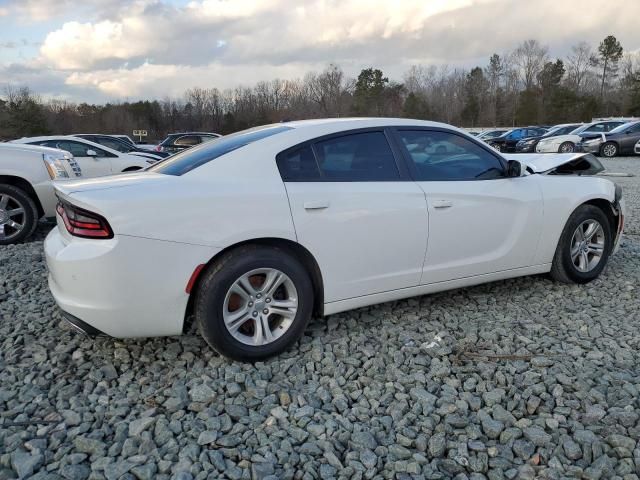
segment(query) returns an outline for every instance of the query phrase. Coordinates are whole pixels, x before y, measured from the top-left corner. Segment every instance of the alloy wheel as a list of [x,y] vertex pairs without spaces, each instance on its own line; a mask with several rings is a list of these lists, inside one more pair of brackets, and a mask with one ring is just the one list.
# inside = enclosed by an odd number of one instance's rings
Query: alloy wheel
[[603,256],[605,247],[605,236],[604,231],[600,223],[595,220],[591,219],[583,222],[579,225],[572,236],[570,253],[572,262],[577,270],[584,273],[591,271],[599,264]]
[[613,144],[605,144],[602,150],[604,156],[607,157],[613,157],[617,154],[617,149],[615,145]]
[[14,197],[6,193],[0,193],[0,240],[10,240],[21,234],[25,228],[26,223],[26,214],[24,206]]
[[560,148],[560,152],[563,153],[573,153],[574,149],[574,147],[571,143],[567,142],[563,144],[562,144]]
[[253,346],[261,346],[274,342],[284,334],[291,326],[296,316],[298,308],[298,294],[294,284],[286,274],[274,268],[262,268],[253,270],[243,275],[234,282],[226,293],[223,308],[224,325],[232,336],[243,344]]

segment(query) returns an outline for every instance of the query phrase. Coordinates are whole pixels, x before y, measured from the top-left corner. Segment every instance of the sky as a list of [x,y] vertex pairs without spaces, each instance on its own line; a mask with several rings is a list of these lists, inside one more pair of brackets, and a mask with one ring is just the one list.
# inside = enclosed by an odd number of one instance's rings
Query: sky
[[276,78],[291,79],[301,77],[308,71],[320,71],[335,62],[354,78],[361,69],[374,66],[398,81],[411,65],[448,65],[468,67],[486,64],[490,54],[511,51],[522,41],[533,37],[549,48],[550,55],[563,57],[578,41],[586,41],[594,47],[606,36],[613,33],[627,51],[640,51],[640,0],[619,0],[603,9],[602,0],[84,0],[0,0],[0,87],[26,85],[44,97],[96,103],[121,100],[158,99],[181,96],[185,90],[194,86],[223,89]]

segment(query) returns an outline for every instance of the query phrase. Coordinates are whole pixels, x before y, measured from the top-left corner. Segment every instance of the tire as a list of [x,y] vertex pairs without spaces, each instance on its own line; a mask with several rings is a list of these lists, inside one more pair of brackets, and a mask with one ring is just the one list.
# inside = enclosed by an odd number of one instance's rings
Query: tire
[[[34,201],[25,191],[18,187],[7,184],[0,184],[0,245],[6,245],[20,242],[32,235],[36,228],[39,215],[37,207]],[[16,211],[21,209],[20,213],[11,213]],[[20,228],[13,227],[17,224]]]
[[612,142],[605,142],[601,147],[600,152],[600,156],[610,158],[614,157],[618,155],[618,146],[616,143]]
[[[575,210],[569,218],[563,230],[552,262],[551,275],[554,280],[564,283],[576,283],[580,284],[587,283],[598,277],[605,267],[612,248],[612,234],[608,216],[599,208],[592,205],[582,205]],[[582,253],[572,255],[572,251],[581,252],[581,248],[575,248],[580,239],[576,237],[578,228],[581,228],[583,232],[589,232],[589,222],[596,222],[601,228],[601,233],[595,232],[585,246],[598,244],[601,251],[597,263],[591,264],[598,254],[594,250],[584,257]],[[580,268],[585,261],[584,269]]]
[[[195,321],[201,334],[208,344],[223,356],[240,361],[259,361],[283,352],[301,337],[312,315],[314,298],[312,283],[309,275],[301,263],[286,251],[280,248],[246,245],[226,253],[203,273],[195,298],[194,311]],[[260,279],[266,281],[271,272],[278,272],[287,278],[273,293],[273,299],[268,292],[260,295],[261,288]],[[295,310],[277,307],[286,303],[295,303]],[[272,313],[274,309],[287,312],[288,317]],[[264,327],[264,321],[271,333],[271,340]],[[237,314],[241,320],[235,321],[230,319]],[[244,296],[235,293],[241,290]],[[228,323],[236,328],[227,327]],[[241,278],[247,280],[243,284]]]
[[575,150],[575,144],[572,142],[566,141],[568,142],[564,142],[559,146],[558,153],[573,153]]
[[504,151],[503,150],[501,145],[493,143],[489,145],[498,151],[500,152]]

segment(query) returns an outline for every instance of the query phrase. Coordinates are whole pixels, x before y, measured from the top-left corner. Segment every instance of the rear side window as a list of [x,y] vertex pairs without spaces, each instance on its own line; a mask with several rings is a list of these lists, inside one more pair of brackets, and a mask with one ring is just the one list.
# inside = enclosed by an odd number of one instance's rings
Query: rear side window
[[318,166],[325,181],[392,181],[399,180],[399,174],[392,151],[383,132],[365,132],[346,135],[316,142],[314,146],[317,156]]
[[321,178],[320,172],[310,145],[306,145],[301,147],[290,150],[280,153],[277,157],[277,164],[283,181],[294,182],[319,181]]
[[457,134],[438,131],[415,130],[415,131],[402,130],[397,133],[412,162],[414,173],[417,181],[448,181],[481,180],[504,178],[504,169],[497,157],[473,142]]
[[216,139],[186,150],[157,163],[147,170],[164,174],[180,176],[225,154],[259,140],[291,129],[293,127],[278,125],[274,126],[270,126],[258,127],[242,131]]
[[202,142],[199,136],[193,135],[185,135],[175,140],[174,144],[178,146],[193,146],[198,144]]

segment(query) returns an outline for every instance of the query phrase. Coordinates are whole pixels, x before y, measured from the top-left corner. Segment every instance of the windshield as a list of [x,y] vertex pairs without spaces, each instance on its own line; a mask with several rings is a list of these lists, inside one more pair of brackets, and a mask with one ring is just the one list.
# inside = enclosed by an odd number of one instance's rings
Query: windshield
[[554,127],[542,135],[542,138],[547,137],[554,136],[556,132],[557,132],[563,128],[565,127],[563,127],[557,126],[559,127]]
[[609,132],[610,134],[623,132],[624,131],[628,128],[635,125],[639,123],[640,122],[633,121],[635,122],[628,122],[621,125],[613,129]]
[[225,154],[259,140],[276,134],[284,131],[292,129],[292,127],[281,125],[267,125],[238,132],[212,140],[195,147],[190,148],[155,164],[146,170],[158,173],[180,176]]
[[586,124],[581,126],[570,132],[570,134],[577,134],[581,133],[591,127],[597,124],[593,123],[590,123],[592,124]]

